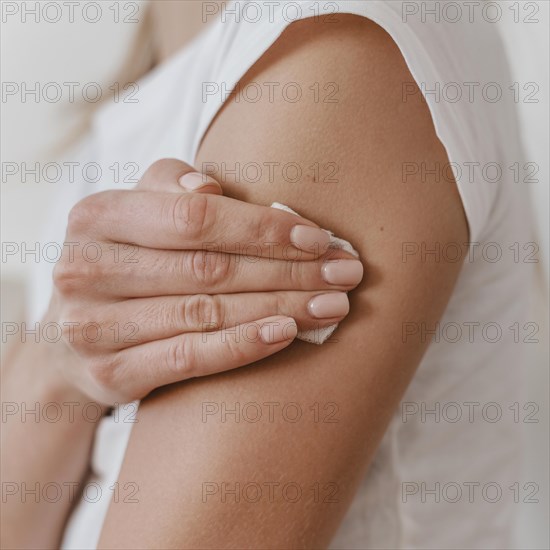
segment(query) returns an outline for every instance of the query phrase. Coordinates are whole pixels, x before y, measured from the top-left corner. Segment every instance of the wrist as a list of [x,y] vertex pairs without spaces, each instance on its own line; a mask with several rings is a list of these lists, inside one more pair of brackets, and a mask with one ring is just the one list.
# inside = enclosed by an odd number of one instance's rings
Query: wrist
[[[41,337],[38,341],[30,340],[24,342],[18,342],[10,352],[4,363],[2,375],[3,386],[2,397],[5,401],[19,402],[29,404],[59,404],[63,406],[88,407],[93,403],[98,419],[109,409],[105,405],[95,401],[79,388],[76,380],[72,380],[71,373],[79,370],[73,367],[78,358],[65,344],[61,339],[55,342],[45,340]],[[50,308],[41,323],[42,327],[48,323],[59,323]]]

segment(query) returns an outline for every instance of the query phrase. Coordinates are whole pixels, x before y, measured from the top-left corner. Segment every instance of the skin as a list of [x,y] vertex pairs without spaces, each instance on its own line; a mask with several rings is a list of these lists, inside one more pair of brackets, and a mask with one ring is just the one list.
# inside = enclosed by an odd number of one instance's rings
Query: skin
[[[13,483],[6,491],[14,490],[15,494],[2,503],[0,542],[1,548],[58,548],[67,518],[78,497],[78,487],[87,475],[94,434],[99,420],[116,392],[123,390],[120,386],[113,392],[106,392],[89,375],[89,357],[85,362],[65,342],[54,346],[42,340],[38,344],[31,338],[24,343],[12,346],[2,363],[1,397],[4,404],[14,403],[18,408],[17,413],[9,416],[3,423],[1,433],[2,445],[1,475],[3,483]],[[159,1],[152,4],[156,57],[160,62],[186,43],[202,26],[202,17],[196,9],[194,16],[188,17],[188,11],[191,6],[198,8],[199,2],[165,2]],[[22,417],[21,409],[33,410],[36,403],[43,404],[77,403],[74,416],[67,413],[68,407],[58,422],[33,421],[33,416]],[[57,503],[49,503],[41,498],[36,503],[32,494],[23,500],[19,491],[24,483],[31,491],[38,483],[40,488],[49,483],[70,488]],[[59,322],[58,308],[62,309],[63,300],[58,300],[46,314],[41,323]],[[175,28],[173,21],[187,21],[186,32]],[[83,406],[91,405],[89,416],[82,415]],[[99,390],[101,401],[95,401],[91,394],[97,395]],[[71,441],[71,453],[66,452],[67,441]],[[170,186],[176,185],[176,181],[169,181]],[[206,192],[220,192],[210,188]]]
[[[316,320],[308,314],[307,303],[324,290],[351,290],[357,283],[336,286],[323,280],[321,267],[329,257],[337,262],[347,262],[342,252],[338,261],[329,250],[321,256],[316,244],[311,251],[296,248],[294,229],[304,227],[316,230],[328,240],[314,224],[295,215],[222,197],[214,180],[209,186],[218,192],[182,193],[178,180],[194,170],[178,160],[164,160],[152,165],[134,191],[108,191],[87,197],[72,208],[67,231],[67,242],[95,241],[104,251],[99,262],[91,264],[76,251],[73,258],[67,253],[54,268],[55,291],[49,313],[66,327],[65,343],[76,359],[67,375],[82,391],[97,401],[108,405],[140,399],[159,386],[248,364],[288,345],[296,335],[295,316],[303,330],[334,323],[338,317]],[[264,326],[272,323],[289,326],[289,331],[284,340],[273,343],[260,336]],[[125,243],[133,243],[131,262],[115,261],[109,253],[113,243],[122,251]],[[238,243],[257,243],[254,261],[241,261]],[[80,329],[95,319],[102,336],[98,341]],[[109,328],[116,323],[127,332],[116,337]],[[286,257],[300,257],[290,274]],[[203,345],[203,332],[211,332],[207,346]],[[240,332],[251,335],[250,339],[238,339]],[[224,241],[225,249],[211,246]],[[227,332],[237,326],[239,333]],[[65,319],[77,324],[74,329]]]
[[[222,181],[225,194],[247,202],[267,205],[275,200],[286,204],[352,242],[365,260],[366,278],[350,296],[351,312],[337,331],[334,342],[318,348],[300,341],[256,365],[159,389],[142,402],[120,476],[120,487],[129,482],[139,485],[138,503],[112,502],[100,541],[100,548],[326,548],[347,509],[392,416],[428,345],[402,336],[402,322],[434,324],[441,317],[462,267],[457,263],[421,261],[420,255],[403,260],[402,247],[404,242],[426,242],[427,246],[468,242],[468,228],[456,185],[428,185],[419,178],[403,184],[401,169],[403,162],[448,163],[444,148],[438,140],[426,104],[421,100],[402,103],[402,84],[414,81],[392,39],[372,22],[351,16],[339,16],[339,22],[327,26],[311,19],[293,24],[241,82],[298,82],[305,91],[313,82],[339,84],[339,102],[334,104],[304,100],[295,104],[276,99],[276,103],[229,101],[208,130],[195,165],[206,163],[296,162],[305,167],[329,160],[339,165],[338,184],[316,182],[305,176],[300,183],[270,182],[266,171],[258,184]],[[278,403],[272,422],[266,411],[257,423],[217,413],[205,416],[205,407],[236,409],[237,403]],[[253,482],[264,488],[260,500],[221,493],[224,482],[230,490]],[[337,404],[336,423],[312,416],[315,405]],[[304,415],[300,422],[288,422],[281,413],[283,405],[298,402]],[[296,483],[303,489],[303,497],[294,503],[282,497],[281,484]],[[271,499],[266,487],[281,483]]]
[[191,39],[195,36],[210,22],[215,20],[214,11],[223,7],[226,1],[218,0],[152,0],[150,6],[155,30],[154,41],[157,58],[161,61],[166,59],[179,50]]
[[[92,242],[102,249],[101,260],[93,264],[82,256],[83,247],[64,247],[64,253],[54,270],[54,294],[43,322],[64,327],[62,340],[55,343],[26,341],[3,365],[2,400],[30,410],[39,402],[39,418],[45,404],[57,404],[65,413],[55,422],[29,420],[19,412],[10,414],[2,429],[3,447],[2,478],[15,492],[4,502],[2,517],[2,547],[58,547],[65,521],[78,495],[78,485],[86,476],[97,419],[112,405],[143,398],[155,388],[178,381],[212,374],[252,363],[289,345],[299,330],[314,329],[338,322],[347,314],[347,309],[319,319],[307,308],[311,300],[323,294],[341,294],[354,288],[362,277],[336,284],[324,280],[322,268],[326,261],[360,263],[347,253],[325,250],[329,237],[310,221],[293,214],[224,197],[217,181],[202,177],[182,161],[166,159],[151,165],[134,191],[106,191],[88,197],[72,207],[67,228],[66,243]],[[55,504],[44,498],[22,497],[23,488],[42,488],[51,483],[67,488]],[[320,241],[303,245],[295,233],[297,226],[319,232]],[[112,249],[124,250],[125,243],[133,243],[133,263],[114,259]],[[181,186],[182,176],[193,175],[206,185],[190,190]],[[81,328],[94,322],[102,335],[98,340]],[[81,413],[90,403],[98,414],[93,420]],[[213,243],[223,243],[231,253],[211,249]],[[77,414],[69,414],[66,403],[75,403]],[[242,250],[234,246],[243,242],[257,245]],[[115,324],[123,329],[117,337],[110,328]],[[71,453],[65,453],[66,442],[71,441]]]
[[[63,339],[53,344],[26,342],[5,365],[2,400],[30,409],[38,403],[76,404],[76,416],[66,412],[56,422],[32,421],[18,413],[9,416],[2,429],[3,449],[2,477],[16,488],[56,483],[68,489],[54,505],[43,497],[36,502],[16,491],[3,505],[2,547],[56,547],[65,521],[87,467],[96,422],[81,414],[85,405],[93,404],[99,417],[112,405],[140,399],[157,387],[250,364],[291,344],[298,330],[313,329],[337,322],[348,312],[344,310],[331,318],[315,319],[307,308],[309,301],[322,294],[352,289],[357,283],[329,284],[321,277],[324,261],[348,262],[349,253],[328,251],[320,256],[320,246],[308,251],[293,247],[293,231],[298,225],[316,229],[314,223],[292,214],[223,197],[219,185],[211,179],[197,192],[186,192],[178,183],[182,175],[194,173],[192,168],[178,160],[164,160],[153,164],[134,191],[107,191],[89,197],[74,206],[69,217],[66,243],[93,242],[102,249],[101,261],[92,264],[76,251],[69,253],[69,246],[54,270],[54,293],[44,322],[64,327]],[[207,246],[222,240],[228,245],[241,242],[256,243],[257,258],[251,262],[252,249],[246,248],[247,260],[237,261],[237,255],[213,251]],[[129,242],[136,245],[135,263],[114,260],[108,250]],[[99,327],[101,339],[81,330],[91,321]],[[300,257],[290,272],[282,250]],[[114,324],[131,329],[131,340],[125,330],[116,338],[110,328]],[[59,454],[67,440],[71,441],[73,452]],[[31,520],[35,528],[28,530],[23,527]]]

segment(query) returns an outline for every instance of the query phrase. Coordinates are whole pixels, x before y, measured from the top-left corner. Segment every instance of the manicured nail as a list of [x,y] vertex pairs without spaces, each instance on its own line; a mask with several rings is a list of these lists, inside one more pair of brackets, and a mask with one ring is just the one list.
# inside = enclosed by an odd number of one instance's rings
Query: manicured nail
[[285,341],[293,341],[298,332],[296,322],[291,317],[279,317],[263,323],[260,330],[260,336],[262,341],[266,344],[273,344]]
[[349,301],[346,293],[341,292],[339,293],[334,293],[319,295],[311,299],[308,304],[308,310],[311,316],[316,318],[323,319],[345,317],[349,312]]
[[360,283],[363,277],[363,266],[361,262],[357,260],[336,260],[325,262],[322,268],[322,274],[323,278],[327,283],[337,285],[356,285]]
[[195,191],[199,189],[203,188],[207,186],[212,186],[219,187],[218,182],[212,178],[203,174],[195,172],[191,172],[184,175],[179,178],[179,182],[180,186],[181,186],[189,191]]
[[296,248],[309,252],[316,252],[323,253],[330,242],[330,237],[328,233],[321,229],[303,225],[295,225],[291,232],[290,239],[292,243]]

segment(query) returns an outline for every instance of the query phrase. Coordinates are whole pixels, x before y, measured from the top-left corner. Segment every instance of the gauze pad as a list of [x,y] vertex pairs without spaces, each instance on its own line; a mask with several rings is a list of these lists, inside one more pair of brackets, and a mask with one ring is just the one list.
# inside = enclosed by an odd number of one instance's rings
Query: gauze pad
[[[320,345],[324,343],[334,332],[339,324],[335,324],[326,327],[298,332],[297,338],[304,341]],[[334,236],[332,232],[325,230],[330,236],[330,243],[328,247],[342,249],[352,254],[356,257],[359,257],[359,255],[349,242]],[[273,203],[271,207],[289,212],[290,213],[298,215],[297,213],[287,206],[279,203]]]

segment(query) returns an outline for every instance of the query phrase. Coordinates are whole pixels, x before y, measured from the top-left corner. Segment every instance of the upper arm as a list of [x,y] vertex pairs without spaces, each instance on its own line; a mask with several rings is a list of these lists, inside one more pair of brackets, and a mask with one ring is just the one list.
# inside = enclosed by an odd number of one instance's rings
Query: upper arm
[[[426,103],[400,100],[402,83],[413,81],[400,53],[390,37],[376,25],[360,18],[341,16],[338,24],[317,26],[312,19],[293,24],[243,80],[247,82],[299,82],[302,91],[319,82],[321,97],[316,103],[312,92],[296,103],[266,99],[256,103],[229,101],[211,126],[202,144],[196,167],[207,161],[216,164],[227,195],[258,203],[282,202],[353,243],[364,261],[366,277],[351,297],[351,311],[330,342],[320,347],[300,342],[259,364],[158,390],[142,403],[119,481],[139,484],[139,504],[112,504],[103,532],[102,546],[218,548],[222,547],[318,547],[328,544],[428,344],[402,338],[403,322],[434,323],[441,317],[460,269],[459,263],[423,261],[421,255],[402,260],[402,243],[466,243],[467,224],[455,184],[430,185],[411,178],[402,183],[403,162],[447,163],[445,150],[437,138]],[[304,173],[296,184],[262,169],[260,182],[234,181],[220,172],[224,164],[228,170],[250,163],[298,163]],[[323,103],[323,85],[332,82],[338,86],[337,103]],[[210,403],[217,414],[203,417],[204,403]],[[335,183],[322,181],[336,165]],[[323,422],[336,407],[335,422]],[[304,493],[293,503],[297,485]],[[336,488],[336,501],[325,502]],[[319,163],[317,179],[310,168]],[[239,501],[228,491],[238,489]],[[300,420],[292,421],[299,410],[303,411]],[[228,411],[238,409],[240,418]]]

